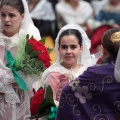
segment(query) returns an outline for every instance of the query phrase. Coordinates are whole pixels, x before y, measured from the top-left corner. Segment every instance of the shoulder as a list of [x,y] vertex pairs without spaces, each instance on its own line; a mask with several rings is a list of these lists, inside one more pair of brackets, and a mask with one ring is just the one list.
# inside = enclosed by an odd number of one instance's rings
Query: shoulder
[[80,67],[77,73],[79,74],[77,76],[81,75],[87,68],[88,67],[84,65],[80,65]]
[[44,81],[49,74],[52,75],[54,75],[54,73],[62,73],[59,71],[63,71],[61,69],[61,65],[57,63],[55,63],[53,64],[43,72],[42,77],[42,81]]
[[88,67],[86,71],[83,73],[83,77],[84,76],[90,77],[93,76],[97,77],[102,76],[100,77],[108,75],[113,75],[114,71],[114,66],[115,68],[114,64],[110,63],[108,64],[101,64],[90,67]]

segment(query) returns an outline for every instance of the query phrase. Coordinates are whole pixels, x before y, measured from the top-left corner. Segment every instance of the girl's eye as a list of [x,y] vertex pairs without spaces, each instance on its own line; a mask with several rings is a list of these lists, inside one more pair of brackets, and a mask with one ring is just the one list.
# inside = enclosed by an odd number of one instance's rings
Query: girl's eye
[[75,45],[71,45],[71,49],[74,49],[78,47]]
[[9,14],[9,18],[10,16],[11,18],[16,16],[13,14]]
[[7,14],[1,13],[1,17],[5,17],[6,15]]
[[65,45],[61,45],[62,50],[63,49],[67,49],[67,46]]
[[[8,16],[11,18],[16,16],[14,14],[9,14]],[[7,15],[6,14],[2,13],[1,12],[1,17],[6,17]]]

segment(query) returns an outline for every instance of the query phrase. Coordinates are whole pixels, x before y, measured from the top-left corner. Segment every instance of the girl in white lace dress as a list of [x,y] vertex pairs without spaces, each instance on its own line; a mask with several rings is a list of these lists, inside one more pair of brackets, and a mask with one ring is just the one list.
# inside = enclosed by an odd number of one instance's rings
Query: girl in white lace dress
[[55,100],[59,101],[60,96],[62,88],[72,79],[76,78],[76,77],[84,72],[87,68],[89,66],[94,64],[94,60],[93,62],[89,51],[90,45],[91,47],[90,41],[83,29],[78,25],[74,24],[68,24],[61,28],[61,30],[59,32],[55,42],[56,58],[56,62],[52,65],[43,73],[42,80],[41,79],[43,87],[45,83],[47,83],[52,86],[53,92],[53,96]]
[[32,77],[21,72],[18,73],[23,77],[25,83],[26,83],[29,90],[24,90],[20,89],[15,81],[13,74],[11,69],[7,67],[6,66],[7,61],[4,59],[6,50],[9,50],[12,54],[13,57],[15,57],[18,46],[18,44],[20,40],[20,36],[21,36],[26,33],[27,34],[28,34],[39,40],[40,39],[40,35],[38,30],[34,25],[30,17],[27,5],[26,0],[13,0],[15,1],[9,0],[2,0],[0,4],[0,13],[1,17],[0,18],[0,120],[27,120],[30,115],[30,100],[32,93],[32,86],[33,80],[32,82]]

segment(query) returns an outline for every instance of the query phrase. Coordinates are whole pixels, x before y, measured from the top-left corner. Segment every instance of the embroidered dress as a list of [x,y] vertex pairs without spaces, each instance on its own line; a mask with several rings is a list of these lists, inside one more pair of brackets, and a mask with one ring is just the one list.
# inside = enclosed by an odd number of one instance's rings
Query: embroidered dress
[[21,90],[18,86],[14,79],[13,74],[10,68],[6,67],[7,60],[6,62],[4,58],[4,57],[6,50],[8,50],[12,53],[13,57],[15,57],[19,40],[19,34],[16,34],[12,37],[7,38],[9,37],[4,36],[4,34],[0,33],[0,50],[3,52],[0,55],[0,90],[0,120],[26,120],[30,115],[30,104],[29,106],[31,95],[32,97],[32,85],[33,81],[32,80],[33,78],[25,74],[20,71],[19,72],[19,73],[23,78],[24,79],[26,84],[29,89],[30,90]]
[[61,96],[56,120],[99,120],[105,119],[103,120],[116,120],[117,115],[120,114],[120,108],[119,110],[120,100],[120,92],[119,94],[120,88],[120,83],[119,83],[115,80],[114,75],[115,61],[112,59],[111,59],[106,63],[101,64],[93,67],[89,67],[84,73],[74,80],[72,81],[65,87],[63,89]]
[[[1,19],[0,22],[0,120],[27,120],[30,115],[30,99],[32,95],[32,86],[34,78],[30,77],[32,76],[27,75],[20,71],[17,72],[22,76],[22,77],[27,86],[28,90],[21,90],[15,80],[13,74],[13,70],[12,68],[14,64],[14,60],[10,59],[8,60],[13,64],[8,67],[6,67],[7,63],[10,63],[4,59],[6,51],[9,50],[14,58],[16,57],[16,53],[18,48],[18,44],[20,40],[20,37],[25,34],[29,34],[31,36],[35,36],[33,37],[40,41],[40,34],[38,30],[34,25],[30,16],[27,3],[26,0],[21,0],[22,4],[23,2],[24,12],[24,17],[19,27],[19,32],[12,30],[17,34],[15,34],[11,37],[7,37],[3,34],[4,28],[2,24],[3,24]],[[1,1],[1,5],[3,1]],[[21,82],[22,81],[18,82],[21,83]],[[12,2],[14,2],[13,0]]]
[[84,72],[87,68],[86,66],[80,65],[80,66],[79,70],[75,73],[71,68],[71,70],[67,69],[60,64],[58,63],[53,64],[49,69],[49,73],[47,70],[44,74],[46,77],[42,79],[46,80],[44,82],[44,84],[46,83],[50,85],[51,85],[51,86],[53,90],[53,95],[54,99],[59,101],[60,96],[61,92],[61,91],[65,85],[69,82],[71,81],[69,80],[75,79],[79,75],[83,73],[83,70]]

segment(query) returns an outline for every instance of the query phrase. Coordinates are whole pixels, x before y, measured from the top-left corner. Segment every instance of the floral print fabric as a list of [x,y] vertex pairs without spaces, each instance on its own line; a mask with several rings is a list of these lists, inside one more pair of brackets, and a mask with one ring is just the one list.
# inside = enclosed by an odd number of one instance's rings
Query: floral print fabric
[[117,82],[114,77],[114,69],[115,65],[113,64],[116,63],[112,60],[108,62],[110,63],[105,64],[97,65],[93,67],[89,67],[86,71],[75,80],[71,81],[68,85],[64,87],[61,96],[58,111],[56,120],[101,120],[116,120],[117,117],[120,113],[120,108],[119,110],[120,102],[120,83]]

